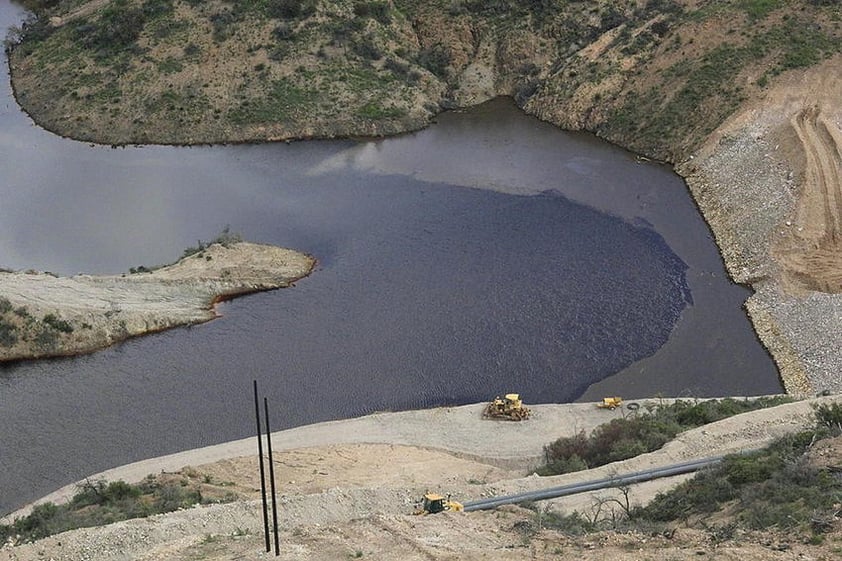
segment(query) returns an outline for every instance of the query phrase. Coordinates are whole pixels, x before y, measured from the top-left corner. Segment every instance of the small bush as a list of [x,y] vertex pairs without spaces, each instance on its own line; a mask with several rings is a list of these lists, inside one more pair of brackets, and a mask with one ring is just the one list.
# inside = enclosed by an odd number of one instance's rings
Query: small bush
[[294,37],[294,30],[293,26],[286,22],[282,22],[273,29],[272,34],[273,38],[279,41],[288,41]]
[[145,0],[141,8],[143,15],[149,18],[154,18],[168,16],[172,14],[174,10],[174,0]]
[[781,404],[790,400],[786,396],[751,400],[722,399],[693,402],[679,400],[667,405],[658,406],[650,412],[638,416],[613,420],[596,428],[589,436],[582,432],[570,437],[561,438],[544,447],[547,464],[537,471],[542,475],[551,475],[592,468],[629,458],[658,449],[682,431],[707,424],[740,413]]
[[781,0],[740,0],[739,5],[746,13],[751,20],[758,20],[763,19],[770,13],[779,7],[781,4]]
[[100,58],[111,56],[135,44],[145,26],[146,16],[142,8],[129,6],[127,0],[116,0],[105,8],[97,21],[89,24],[80,24],[75,29],[78,40],[86,47],[90,49]]
[[316,10],[316,4],[315,0],[270,0],[267,4],[266,12],[269,17],[280,19],[304,19],[314,14]]
[[418,64],[431,72],[437,76],[444,78],[447,74],[447,70],[452,60],[452,55],[449,48],[440,43],[438,43],[419,52],[417,59]]
[[208,18],[212,25],[212,36],[215,42],[221,42],[225,40],[231,35],[231,25],[237,21],[237,17],[231,11],[225,10],[213,14]]
[[382,58],[383,54],[380,48],[375,43],[371,37],[366,36],[364,37],[359,37],[354,39],[352,43],[352,48],[353,52],[362,58],[368,60],[378,60]]
[[202,494],[197,490],[193,489],[189,489],[177,484],[173,483],[162,486],[157,490],[154,505],[157,512],[169,512],[183,508],[187,508],[202,502]]
[[[118,480],[108,483],[101,480],[84,482],[70,501],[64,505],[49,503],[36,506],[30,515],[16,520],[12,525],[0,525],[0,542],[4,542],[11,537],[18,536],[18,542],[30,541],[75,528],[97,526],[131,518],[142,517],[189,507],[204,501],[199,488],[184,485],[178,481],[159,482],[153,477],[149,477],[135,486]],[[238,498],[229,492],[221,499],[216,499],[212,502],[229,502]]]
[[595,524],[585,518],[577,512],[568,515],[564,515],[551,511],[537,514],[533,516],[533,520],[541,527],[555,530],[571,536],[580,536],[594,531],[597,529]]
[[390,9],[387,2],[377,1],[369,1],[367,2],[359,2],[354,5],[354,12],[356,16],[361,17],[372,18],[384,25],[390,24],[391,18]]
[[58,344],[58,333],[54,330],[50,328],[40,330],[35,336],[34,341],[37,348],[43,351],[47,351],[47,352],[55,350]]
[[243,241],[242,235],[235,232],[231,232],[230,226],[226,225],[222,232],[209,242],[205,242],[201,240],[198,241],[197,246],[187,248],[183,251],[182,258],[190,257],[195,254],[199,254],[213,244],[220,244],[225,247],[229,247],[234,244],[239,243]]
[[6,321],[0,318],[0,346],[5,347],[12,347],[18,342],[17,327],[13,324]]
[[814,406],[814,414],[819,425],[824,428],[829,429],[832,433],[837,435],[842,433],[842,406],[838,403],[822,404]]
[[55,314],[50,313],[43,316],[43,322],[57,331],[64,333],[72,333],[74,329],[70,323],[57,317]]
[[47,502],[34,507],[30,515],[14,523],[14,533],[26,536],[28,540],[36,540],[55,533],[62,526],[59,519],[60,509],[53,502]]

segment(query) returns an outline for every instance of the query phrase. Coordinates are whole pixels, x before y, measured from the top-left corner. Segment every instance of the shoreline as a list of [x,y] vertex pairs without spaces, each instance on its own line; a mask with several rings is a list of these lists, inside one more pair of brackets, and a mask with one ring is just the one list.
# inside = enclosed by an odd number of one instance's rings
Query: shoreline
[[179,327],[200,324],[218,317],[216,303],[252,293],[289,287],[312,272],[316,264],[315,258],[295,251],[270,245],[235,242],[231,243],[213,243],[171,265],[148,272],[114,275],[60,277],[40,272],[0,272],[0,318],[4,327],[3,344],[0,348],[0,363],[74,356],[95,352],[128,339]]
[[[125,77],[121,71],[107,80],[68,83],[61,96],[51,98],[43,79],[105,71],[111,67],[67,37],[67,23],[89,17],[98,7],[85,5],[81,10],[48,14],[54,58],[47,57],[36,40],[13,43],[8,50],[10,83],[15,101],[39,126],[62,137],[114,146],[151,145],[180,146],[373,138],[405,134],[430,125],[441,111],[472,107],[499,96],[510,96],[521,110],[563,130],[584,131],[644,157],[668,163],[682,179],[713,234],[731,280],[755,291],[746,307],[755,332],[777,365],[783,386],[802,395],[842,389],[842,334],[835,336],[834,314],[842,313],[841,285],[834,250],[818,257],[827,261],[824,273],[813,276],[811,247],[842,238],[842,233],[811,231],[821,215],[802,211],[824,196],[813,184],[823,182],[809,169],[816,156],[832,173],[842,125],[836,94],[842,87],[842,55],[827,52],[810,65],[786,67],[769,77],[768,60],[747,61],[731,78],[744,90],[740,98],[723,97],[711,86],[700,86],[709,102],[733,102],[727,112],[711,112],[661,123],[651,120],[661,112],[640,113],[626,93],[646,97],[649,78],[663,82],[664,95],[683,93],[684,78],[666,79],[658,65],[692,61],[730,38],[714,29],[720,15],[698,22],[678,16],[667,16],[673,27],[664,37],[711,32],[699,51],[684,57],[682,46],[656,41],[639,53],[621,31],[645,30],[664,13],[630,14],[625,24],[602,30],[597,37],[564,53],[554,51],[540,28],[516,36],[492,25],[483,14],[461,13],[446,23],[437,7],[409,12],[416,18],[413,26],[396,16],[366,23],[392,38],[373,61],[333,47],[330,23],[364,19],[323,9],[301,20],[313,26],[312,36],[287,36],[290,59],[247,47],[229,37],[195,36],[191,55],[168,61],[177,42],[160,41],[142,29],[131,44],[149,51]],[[420,64],[423,47],[439,43],[458,53],[437,70]],[[272,18],[231,23],[231,28],[254,37],[272,37]],[[183,5],[174,13],[191,27],[205,24],[206,14]],[[573,4],[556,14],[557,23],[586,16]],[[114,113],[108,100],[115,91],[126,111]],[[809,23],[829,16],[822,9],[814,8]],[[750,33],[753,23],[724,15]],[[225,93],[235,83],[244,93],[236,99]],[[253,64],[254,72],[242,72],[243,60]],[[227,49],[226,63],[212,55]],[[157,99],[154,111],[139,103]],[[364,72],[366,80],[349,80],[356,72]],[[292,105],[279,102],[287,95],[296,100]],[[152,78],[127,82],[147,72]],[[823,143],[821,125],[832,139]],[[205,78],[195,83],[196,69]],[[406,46],[401,55],[393,46]]]
[[[528,422],[512,422],[481,419],[486,403],[397,412],[376,413],[354,418],[328,421],[272,432],[273,452],[351,444],[380,444],[409,446],[443,451],[464,459],[479,460],[502,468],[527,470],[540,462],[546,442],[545,432],[551,429],[570,436],[580,430],[590,430],[605,421],[623,416],[622,410],[609,411],[596,409],[593,403],[549,404],[529,405],[532,415]],[[47,501],[57,502],[69,500],[75,492],[78,484],[90,479],[123,480],[129,483],[136,483],[153,473],[176,471],[186,466],[194,466],[257,454],[255,435],[241,439],[142,460],[102,471],[65,486],[35,501],[0,517],[0,523],[7,523],[16,517],[25,516],[35,504]],[[491,445],[502,436],[511,444],[504,449]]]
[[[524,473],[522,477],[503,486],[521,491],[526,487],[540,488],[546,478],[534,478],[528,475],[544,459],[544,446],[554,439],[573,436],[581,432],[589,433],[598,426],[629,415],[624,405],[613,411],[597,408],[594,402],[530,405],[531,415],[527,421],[517,422],[482,419],[485,403],[396,412],[375,413],[360,417],[323,422],[272,432],[272,446],[275,453],[305,450],[315,451],[352,445],[382,445],[392,447],[407,447],[444,453],[463,460],[476,462],[500,469]],[[662,455],[674,461],[696,459],[718,453],[729,453],[761,445],[812,420],[813,404],[819,402],[838,402],[836,397],[823,397],[789,403],[724,419],[722,424],[741,427],[736,436],[726,438],[707,425],[688,431],[660,450],[624,461],[623,464],[649,464],[654,456]],[[142,460],[108,469],[79,480],[1,516],[0,523],[7,524],[28,514],[34,506],[46,502],[62,503],[68,501],[77,491],[78,485],[90,480],[121,481],[136,483],[153,474],[177,472],[186,468],[196,469],[206,465],[257,455],[255,435],[241,439]],[[681,398],[658,398],[636,400],[642,408],[680,400]],[[578,478],[582,472],[559,477]],[[617,468],[604,466],[596,470],[610,471]],[[501,440],[508,443],[504,449],[497,445]]]

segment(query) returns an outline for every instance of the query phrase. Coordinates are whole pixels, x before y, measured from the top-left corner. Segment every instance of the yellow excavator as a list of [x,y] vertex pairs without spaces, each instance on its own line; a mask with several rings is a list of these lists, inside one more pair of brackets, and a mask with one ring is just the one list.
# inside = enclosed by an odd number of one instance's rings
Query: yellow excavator
[[451,499],[450,493],[446,497],[439,494],[427,492],[423,497],[422,501],[416,510],[414,514],[419,515],[435,514],[446,511],[460,512],[464,511],[464,506],[460,503]]
[[530,410],[524,406],[519,394],[515,393],[510,393],[502,397],[498,396],[487,405],[483,413],[483,418],[504,419],[519,421],[528,419],[530,414]]

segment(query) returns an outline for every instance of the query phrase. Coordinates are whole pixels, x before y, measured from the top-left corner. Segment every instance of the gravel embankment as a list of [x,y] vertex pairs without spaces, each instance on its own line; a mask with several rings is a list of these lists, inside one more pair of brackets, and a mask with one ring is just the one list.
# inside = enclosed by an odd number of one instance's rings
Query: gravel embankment
[[842,211],[836,202],[842,195],[842,185],[838,185],[842,114],[837,95],[842,81],[839,55],[814,68],[790,73],[760,100],[744,108],[718,129],[692,159],[676,167],[686,180],[721,249],[728,271],[736,282],[748,284],[757,292],[745,304],[759,336],[776,361],[788,394],[813,395],[821,391],[842,392],[842,302],[836,224]]

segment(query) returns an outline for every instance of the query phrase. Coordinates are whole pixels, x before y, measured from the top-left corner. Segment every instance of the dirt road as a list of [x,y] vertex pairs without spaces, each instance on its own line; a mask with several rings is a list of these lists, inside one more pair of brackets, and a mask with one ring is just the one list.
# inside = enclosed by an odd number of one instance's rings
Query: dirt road
[[[646,557],[655,560],[681,558],[688,551],[713,552],[706,538],[688,531],[671,540],[634,535],[606,535],[577,540],[542,531],[533,512],[511,506],[491,512],[418,518],[408,514],[425,488],[448,492],[463,500],[551,486],[759,446],[779,435],[797,430],[812,422],[812,404],[837,399],[832,397],[794,403],[734,417],[683,434],[660,451],[587,472],[548,478],[528,476],[520,469],[513,469],[518,455],[522,464],[540,454],[542,444],[562,434],[572,434],[625,413],[598,410],[591,404],[537,406],[534,419],[521,423],[502,423],[480,419],[481,405],[379,415],[279,432],[273,437],[283,451],[275,457],[275,468],[280,489],[279,510],[283,532],[281,559],[342,559],[357,557],[416,559],[473,559],[507,557],[513,548],[531,559],[600,559],[609,554],[620,559],[639,559],[633,555],[646,544]],[[118,523],[103,528],[77,530],[28,545],[0,550],[0,561],[33,561],[37,559],[109,561],[114,560],[263,559],[262,523],[259,500],[246,501],[202,507],[146,519]],[[220,459],[257,446],[249,440],[144,462],[143,470],[190,463],[190,477],[210,478],[256,498],[259,485],[254,450],[248,450],[249,457]],[[774,537],[759,545],[746,537],[742,549],[716,559],[795,559],[805,552],[797,544],[784,551],[773,551]],[[583,495],[544,503],[547,508],[587,512],[610,491],[596,495]],[[633,487],[632,503],[643,503],[678,480],[674,478]],[[138,465],[128,467],[123,474],[136,474]],[[381,439],[381,443],[364,443],[370,439]],[[216,462],[200,465],[212,457]]]

